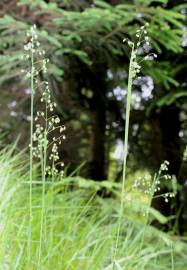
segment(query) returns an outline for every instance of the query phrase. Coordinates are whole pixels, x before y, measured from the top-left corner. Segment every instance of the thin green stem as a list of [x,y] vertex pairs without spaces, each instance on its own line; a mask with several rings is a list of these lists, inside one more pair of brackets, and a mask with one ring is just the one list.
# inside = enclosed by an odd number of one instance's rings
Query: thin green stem
[[[45,125],[44,138],[43,147],[41,147],[41,158],[40,156],[41,162],[42,182],[42,203],[41,216],[40,233],[39,250],[39,267],[41,263],[42,241],[43,242],[45,243],[46,235],[45,226],[44,228],[45,222],[44,218],[45,216],[45,192],[46,172],[47,154],[47,116],[48,118],[47,109],[47,105],[46,103],[45,110]],[[45,238],[43,240],[43,235],[45,235]],[[44,233],[45,231],[45,234]]]
[[124,207],[124,196],[125,192],[126,172],[127,155],[128,151],[128,144],[129,124],[130,115],[131,101],[132,92],[133,72],[133,66],[134,48],[134,44],[133,44],[130,61],[129,68],[128,88],[127,94],[126,111],[125,133],[124,144],[124,152],[123,167],[122,186],[121,192],[120,209],[118,222],[116,239],[115,244],[113,268],[114,270],[115,265],[114,265],[117,253],[121,228],[122,219]]
[[33,50],[31,50],[31,103],[30,116],[31,120],[30,127],[30,176],[29,195],[29,223],[28,242],[28,263],[30,262],[31,256],[31,245],[32,227],[32,191],[33,173],[33,131],[34,119],[34,91],[35,93],[34,84],[34,59]]

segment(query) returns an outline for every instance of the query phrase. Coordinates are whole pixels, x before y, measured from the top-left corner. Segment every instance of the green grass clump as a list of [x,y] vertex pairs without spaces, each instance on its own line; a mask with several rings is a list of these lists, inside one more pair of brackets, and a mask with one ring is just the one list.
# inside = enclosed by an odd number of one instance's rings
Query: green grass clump
[[[113,266],[113,253],[115,246],[115,237],[118,224],[118,217],[120,210],[120,202],[114,198],[107,199],[103,199],[98,196],[94,188],[90,186],[84,187],[84,182],[78,178],[65,178],[61,181],[51,182],[46,179],[45,205],[45,209],[42,208],[42,188],[40,177],[33,173],[33,178],[31,235],[29,236],[30,223],[29,218],[30,213],[29,208],[29,172],[27,163],[22,153],[17,155],[10,147],[0,152],[0,269],[7,270],[33,270],[37,269],[46,270],[79,270],[110,270]],[[144,226],[141,223],[130,220],[127,215],[123,215],[121,221],[121,233],[119,237],[119,244],[115,262],[116,269],[134,270],[138,269],[157,270],[167,269],[186,270],[187,249],[187,245],[179,241],[174,240],[168,235],[148,225]],[[43,225],[42,244],[40,248],[40,235],[41,221]],[[28,260],[28,241],[30,241],[30,257]],[[41,211],[43,211],[43,220],[41,220]],[[144,240],[142,246],[142,237],[144,234]],[[72,181],[78,184],[73,185]]]

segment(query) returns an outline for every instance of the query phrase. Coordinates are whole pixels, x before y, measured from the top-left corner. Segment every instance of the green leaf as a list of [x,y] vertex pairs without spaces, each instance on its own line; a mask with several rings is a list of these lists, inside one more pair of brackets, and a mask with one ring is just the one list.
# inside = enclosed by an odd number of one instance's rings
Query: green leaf
[[105,9],[110,9],[111,7],[112,6],[104,1],[98,0],[94,0],[94,4],[99,7]]
[[179,91],[181,92],[171,93],[169,94],[164,96],[163,98],[159,99],[160,100],[156,102],[158,103],[156,103],[158,107],[161,107],[166,105],[170,105],[175,102],[176,102],[176,100],[183,97],[187,97],[187,92],[183,91]]

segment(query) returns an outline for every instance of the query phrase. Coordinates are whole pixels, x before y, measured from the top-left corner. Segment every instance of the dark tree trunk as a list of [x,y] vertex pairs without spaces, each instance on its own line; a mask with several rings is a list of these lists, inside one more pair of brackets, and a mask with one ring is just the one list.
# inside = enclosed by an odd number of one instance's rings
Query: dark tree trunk
[[177,176],[179,172],[180,168],[181,160],[181,141],[179,135],[181,125],[179,116],[180,110],[176,105],[172,105],[170,106],[166,106],[161,109],[160,118],[160,125],[162,133],[162,142],[164,153],[163,157],[170,162],[169,169],[170,174],[174,174]]
[[[169,106],[165,106],[161,108],[160,112],[155,114],[156,119],[160,124],[160,142],[161,148],[157,148],[161,151],[158,156],[162,159],[157,161],[161,164],[164,160],[168,160],[170,162],[169,169],[169,174],[178,176],[179,170],[180,170],[181,158],[181,143],[179,135],[181,125],[179,116],[180,110],[176,105],[173,105]],[[164,198],[159,198],[154,200],[153,201],[153,206],[166,216],[168,216],[172,214],[176,214],[172,208],[171,204],[165,202]],[[163,189],[161,193],[167,192],[168,191]]]
[[93,92],[93,98],[91,98],[89,103],[90,103],[92,122],[91,146],[91,159],[90,164],[89,177],[90,177],[95,180],[102,180],[106,179],[106,163],[105,158],[106,160],[105,151],[105,138],[106,116],[106,107],[105,100],[106,102],[105,92],[106,94],[105,74],[106,73],[101,70],[96,72],[92,73],[91,82],[91,84]]
[[106,178],[105,167],[105,111],[102,106],[102,104],[98,104],[98,108],[97,111],[93,112],[93,119],[92,138],[92,152],[91,154],[92,156],[90,164],[90,177],[95,180],[103,180]]

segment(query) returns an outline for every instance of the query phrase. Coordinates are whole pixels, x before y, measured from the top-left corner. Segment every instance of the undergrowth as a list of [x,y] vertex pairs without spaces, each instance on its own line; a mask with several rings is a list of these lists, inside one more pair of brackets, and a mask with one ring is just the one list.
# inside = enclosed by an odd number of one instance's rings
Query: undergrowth
[[[118,225],[119,201],[115,196],[108,199],[103,199],[96,194],[98,189],[107,186],[105,182],[97,183],[91,182],[91,184],[86,186],[84,179],[77,177],[65,178],[56,182],[46,181],[45,204],[44,218],[45,222],[44,241],[41,248],[41,257],[39,261],[38,259],[42,204],[41,199],[42,186],[36,169],[33,173],[32,236],[30,243],[30,260],[28,265],[27,247],[29,220],[29,176],[27,163],[23,153],[15,154],[13,148],[9,147],[0,152],[0,158],[0,246],[0,269],[7,270],[25,269],[33,270],[37,269],[74,270],[82,269],[87,270],[107,270],[112,269],[112,263],[111,259],[114,247],[116,230]],[[121,236],[119,240],[118,256],[115,262],[116,269],[134,270],[139,269],[155,270],[162,269],[171,269],[172,262],[171,253],[172,248],[174,269],[179,270],[186,270],[186,263],[187,257],[186,253],[187,245],[178,240],[146,224],[146,234],[144,230],[143,222],[130,218],[130,212],[122,219],[121,230]],[[116,196],[119,188],[110,186],[110,193],[112,190]],[[145,238],[140,251],[139,248],[143,233]],[[71,185],[71,191],[68,189]]]

